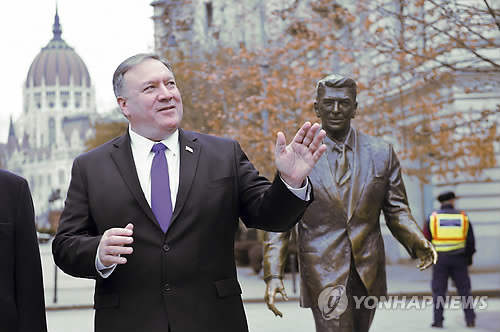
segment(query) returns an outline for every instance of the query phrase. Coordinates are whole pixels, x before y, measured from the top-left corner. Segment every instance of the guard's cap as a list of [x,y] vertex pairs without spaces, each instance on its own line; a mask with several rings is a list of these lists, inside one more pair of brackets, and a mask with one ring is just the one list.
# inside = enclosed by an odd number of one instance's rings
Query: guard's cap
[[446,191],[442,193],[437,197],[437,199],[440,203],[441,202],[447,201],[452,199],[456,199],[457,198],[454,192],[452,191]]

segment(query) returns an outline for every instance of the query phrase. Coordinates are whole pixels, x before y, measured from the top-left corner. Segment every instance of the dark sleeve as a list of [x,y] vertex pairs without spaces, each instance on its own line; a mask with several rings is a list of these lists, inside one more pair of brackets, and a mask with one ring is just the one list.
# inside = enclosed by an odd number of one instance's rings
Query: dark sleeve
[[472,258],[472,257],[476,251],[475,244],[475,239],[472,225],[469,219],[469,227],[467,236],[466,241],[466,255]]
[[425,223],[424,224],[423,233],[426,239],[430,241],[432,240],[432,236],[430,230],[430,219],[427,219]]
[[308,205],[312,203],[314,197],[311,185],[310,201],[303,201],[289,190],[277,174],[271,186],[269,186],[269,181],[260,175],[249,160],[236,141],[234,149],[237,164],[239,196],[240,216],[245,226],[262,229],[267,231],[280,232],[288,231],[298,222],[304,213]]
[[16,273],[15,292],[19,326],[19,331],[47,331],[45,309],[43,281],[40,255],[35,225],[34,210],[32,199],[27,182],[24,179],[20,184],[15,224],[15,269]]
[[58,230],[52,244],[52,249],[55,263],[66,273],[76,277],[91,278],[97,278],[98,274],[95,265],[97,250],[101,237],[98,233],[96,226],[89,211],[88,191],[84,177],[77,158],[73,163],[71,179],[64,208],[61,214]]

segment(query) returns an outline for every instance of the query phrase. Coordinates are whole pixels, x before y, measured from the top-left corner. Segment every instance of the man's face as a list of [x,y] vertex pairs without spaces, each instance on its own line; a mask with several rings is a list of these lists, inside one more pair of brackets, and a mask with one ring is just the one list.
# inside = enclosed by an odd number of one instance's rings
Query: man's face
[[157,141],[164,139],[171,135],[180,125],[183,115],[183,108],[181,96],[172,73],[162,62],[154,59],[147,59],[127,71],[124,75],[122,96],[117,97],[118,103],[123,113],[130,122],[132,130],[144,137]]
[[343,139],[349,133],[351,119],[354,118],[357,105],[357,103],[348,88],[334,88],[325,86],[323,94],[319,96],[319,99],[314,102],[314,106],[317,116],[321,119],[322,127],[330,138],[338,139]]

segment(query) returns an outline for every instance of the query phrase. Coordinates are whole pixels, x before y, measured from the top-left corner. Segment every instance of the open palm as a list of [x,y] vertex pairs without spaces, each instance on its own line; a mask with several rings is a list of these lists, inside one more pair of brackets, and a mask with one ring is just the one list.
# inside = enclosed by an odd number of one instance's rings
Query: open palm
[[320,130],[320,125],[316,123],[312,125],[307,121],[299,130],[290,144],[286,146],[286,140],[284,135],[281,131],[278,134],[275,151],[275,158],[276,166],[283,180],[289,185],[295,188],[300,188],[303,184],[306,178],[310,173],[319,159],[320,159],[326,148],[322,141],[326,134],[323,130]]

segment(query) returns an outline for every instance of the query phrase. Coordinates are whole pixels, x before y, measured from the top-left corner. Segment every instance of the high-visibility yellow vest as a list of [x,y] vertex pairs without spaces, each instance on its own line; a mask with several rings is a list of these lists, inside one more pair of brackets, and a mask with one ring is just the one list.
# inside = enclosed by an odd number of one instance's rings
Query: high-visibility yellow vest
[[429,226],[432,237],[432,242],[438,252],[445,252],[465,248],[469,224],[467,216],[463,212],[459,214],[450,214],[433,212],[430,218],[430,222]]

